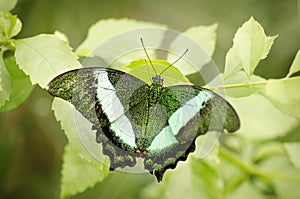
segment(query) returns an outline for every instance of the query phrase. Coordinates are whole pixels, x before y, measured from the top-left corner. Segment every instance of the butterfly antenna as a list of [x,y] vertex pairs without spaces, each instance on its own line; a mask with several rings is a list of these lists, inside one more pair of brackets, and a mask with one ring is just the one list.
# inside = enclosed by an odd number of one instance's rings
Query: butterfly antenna
[[161,74],[167,70],[177,62],[187,53],[189,49],[187,48],[183,54],[176,60],[162,71],[159,75],[163,75]]
[[147,65],[147,70],[150,82],[151,82],[152,78],[151,80],[151,77],[148,65],[147,60],[145,60],[145,64]]
[[154,72],[155,72],[156,75],[157,73],[150,58],[147,52],[142,38],[140,38],[144,51],[152,67]]

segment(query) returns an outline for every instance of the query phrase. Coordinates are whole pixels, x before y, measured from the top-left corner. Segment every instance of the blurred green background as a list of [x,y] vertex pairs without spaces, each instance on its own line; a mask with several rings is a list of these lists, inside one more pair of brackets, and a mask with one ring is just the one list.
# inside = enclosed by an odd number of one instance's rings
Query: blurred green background
[[[236,30],[240,26],[252,16],[264,27],[267,35],[279,35],[275,42],[267,59],[262,61],[255,73],[267,78],[277,78],[285,76],[300,45],[299,35],[300,31],[300,1],[294,0],[243,0],[239,1],[229,0],[210,1],[206,0],[190,0],[182,1],[178,0],[168,1],[154,0],[150,1],[142,0],[125,0],[121,1],[105,0],[20,0],[12,13],[17,15],[22,20],[23,28],[19,38],[32,36],[42,33],[52,33],[56,30],[63,32],[69,37],[71,47],[76,48],[85,38],[89,27],[98,20],[108,18],[132,18],[166,24],[172,29],[182,31],[194,25],[209,25],[213,23],[219,23],[216,51],[213,58],[219,67],[223,68],[226,53],[232,44],[232,39]],[[34,199],[59,198],[60,172],[64,145],[67,141],[58,123],[55,119],[51,110],[52,97],[44,90],[35,88],[30,97],[20,108],[0,115],[0,198],[6,199],[15,198],[29,198]],[[118,189],[110,198],[120,198],[135,189],[144,186],[148,181],[139,180],[141,176],[127,176],[123,178],[118,177],[120,174],[110,176],[102,182],[96,188],[74,198],[90,198],[94,195],[103,198],[112,192],[111,187],[117,178],[123,186]],[[130,180],[138,180],[140,184],[131,184]],[[135,198],[134,193],[130,193],[131,197]]]

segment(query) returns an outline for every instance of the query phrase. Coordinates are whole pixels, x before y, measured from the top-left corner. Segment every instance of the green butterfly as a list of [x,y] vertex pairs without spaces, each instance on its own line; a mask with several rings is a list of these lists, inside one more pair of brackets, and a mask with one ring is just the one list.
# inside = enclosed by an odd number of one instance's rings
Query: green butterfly
[[[113,69],[100,67],[73,69],[56,77],[49,84],[49,93],[55,97],[59,97],[72,103],[79,112],[93,124],[93,129],[96,130],[96,142],[103,144],[103,153],[109,156],[111,171],[118,167],[133,166],[136,164],[136,158],[140,157],[144,159],[144,166],[151,174],[155,175],[158,181],[162,180],[164,172],[170,168],[175,168],[178,162],[186,160],[189,153],[195,151],[195,141],[198,136],[203,135],[209,130],[221,132],[225,129],[229,132],[233,132],[240,128],[239,117],[231,105],[224,99],[215,93],[207,89],[193,85],[175,85],[167,87],[162,86],[164,79],[159,75],[154,76],[150,85],[131,75],[121,71]],[[148,59],[152,65],[150,58],[145,50]]]

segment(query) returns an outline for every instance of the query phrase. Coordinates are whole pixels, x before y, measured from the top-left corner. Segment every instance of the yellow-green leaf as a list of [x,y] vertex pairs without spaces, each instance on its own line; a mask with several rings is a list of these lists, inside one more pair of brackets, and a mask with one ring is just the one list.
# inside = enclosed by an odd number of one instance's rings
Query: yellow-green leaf
[[3,11],[0,11],[0,39],[2,34],[6,39],[10,39],[18,34],[21,30],[22,24],[20,20],[18,19],[16,15],[12,15],[11,13]]
[[7,70],[9,74],[10,78],[10,84],[11,82],[9,100],[5,102],[5,104],[0,108],[0,112],[6,112],[14,109],[17,108],[24,103],[24,102],[29,96],[31,92],[34,87],[31,83],[29,77],[20,69],[16,63],[15,57],[14,56],[10,56],[5,58],[5,65],[7,66]]
[[256,93],[246,97],[242,98],[226,98],[233,106],[237,112],[240,118],[241,122],[241,127],[238,134],[250,140],[258,141],[259,140],[269,139],[273,139],[284,135],[293,127],[297,126],[299,122],[298,120],[283,113],[274,106],[270,101],[260,94]]
[[213,61],[211,57],[214,51],[216,42],[216,35],[217,23],[209,26],[197,26],[190,28],[181,34],[177,32],[170,31],[170,38],[175,37],[175,39],[171,42],[168,50],[167,61],[172,63],[188,49],[188,51],[183,57],[183,58],[176,63],[176,67],[185,75],[190,75],[198,72],[207,64]]
[[235,48],[231,47],[233,48],[230,48],[226,55],[225,62],[224,76],[224,80],[225,80],[232,75],[239,71],[243,68],[242,64],[239,59],[235,50]]
[[[159,75],[164,69],[169,68],[160,75],[164,78],[164,84],[165,86],[172,85],[180,83],[189,83],[189,81],[177,68],[173,66],[169,67],[170,63],[166,61],[162,60],[151,60],[156,71]],[[141,60],[134,61],[127,65],[123,67],[127,72],[149,84],[152,82],[151,78],[156,75],[154,71],[149,62],[149,61],[143,59],[139,59]]]
[[274,40],[277,36],[270,37],[266,36],[263,28],[257,21],[256,22],[252,16],[247,22],[243,24],[243,26],[238,29],[233,40],[233,48],[234,48],[238,58],[241,63],[243,68],[248,75],[249,79],[251,75],[252,75],[260,60],[265,58],[269,52]]
[[11,84],[11,82],[9,74],[6,68],[6,66],[3,60],[3,51],[0,50],[0,108],[5,102],[5,101],[9,99]]
[[8,11],[12,10],[15,6],[17,2],[17,0],[0,0],[0,10],[4,11]]
[[217,35],[216,36],[216,31],[218,27],[218,24],[213,24],[209,26],[195,26],[188,29],[182,33],[184,35],[190,38],[200,45],[206,52],[209,56],[212,56],[214,52],[216,43],[216,39]]
[[108,160],[102,153],[102,146],[96,143],[95,139],[96,135],[96,132],[92,130],[92,126],[90,122],[79,113],[70,103],[59,98],[54,98],[52,106],[56,119],[61,122],[61,127],[64,131],[69,141],[74,147],[74,148],[80,156],[92,164],[99,165],[103,167],[103,172],[108,169],[105,167],[109,165]]
[[[285,143],[284,146],[286,149],[288,154],[291,161],[295,167],[295,168],[300,169],[300,158],[299,154],[300,148],[300,142],[295,142],[293,143]],[[297,132],[300,133],[300,131]]]
[[53,35],[47,35],[44,34],[24,39],[16,40],[16,49],[15,54],[17,62],[19,66],[25,73],[29,75],[31,80],[32,84],[37,84],[43,88],[47,88],[47,84],[56,76],[62,73],[72,69],[78,68],[81,66],[76,57],[73,53],[71,48],[63,41]]
[[288,74],[287,77],[289,77],[295,73],[300,71],[300,50],[298,50],[298,51],[293,62],[291,66]]
[[[92,126],[90,122],[81,115],[70,103],[63,100],[59,98],[55,98],[52,105],[56,119],[61,122],[61,127],[64,131],[69,141],[69,150],[73,152],[67,152],[64,165],[63,172],[62,191],[61,196],[66,197],[83,191],[96,182],[103,180],[108,173],[109,167],[109,162],[108,158],[102,154],[102,145],[95,142],[96,132],[92,130]],[[75,176],[73,175],[77,175],[80,179],[79,181],[85,180],[85,183],[81,183],[73,182]],[[89,182],[90,175],[93,175],[93,179]],[[86,175],[82,175],[82,173],[86,173],[88,172],[93,172]],[[72,161],[77,162],[71,166]],[[69,154],[74,152],[74,155]],[[84,168],[89,170],[82,169]]]
[[293,117],[300,119],[300,94],[299,90],[300,86],[300,76],[296,76],[298,77],[294,77],[280,81],[269,81],[265,88],[265,94],[268,99],[279,109],[284,113]]
[[89,188],[93,187],[97,182],[102,181],[105,177],[107,173],[104,173],[101,168],[94,165],[81,158],[70,143],[66,145],[63,160],[62,174],[61,189],[60,197],[63,198],[69,197],[82,192]]
[[[137,29],[142,28],[151,28],[155,27],[160,28],[165,28],[166,26],[161,24],[142,21],[139,21],[131,19],[109,19],[105,20],[101,20],[90,27],[87,37],[83,43],[77,48],[76,53],[77,55],[82,56],[87,56],[91,55],[94,50],[101,44],[106,41],[119,34],[124,33],[128,31]],[[121,47],[112,46],[111,48],[117,49]],[[136,41],[139,42],[139,36],[136,36]],[[107,51],[110,49],[106,49]]]

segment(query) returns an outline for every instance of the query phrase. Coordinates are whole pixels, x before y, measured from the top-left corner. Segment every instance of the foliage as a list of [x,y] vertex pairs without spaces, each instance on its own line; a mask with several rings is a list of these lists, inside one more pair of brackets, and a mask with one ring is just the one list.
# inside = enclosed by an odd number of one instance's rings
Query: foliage
[[[206,159],[197,158],[197,151],[190,156],[186,162],[180,162],[176,169],[166,172],[165,178],[161,184],[156,183],[152,178],[147,187],[135,190],[143,198],[184,198],[188,192],[191,198],[253,198],[300,198],[300,192],[296,190],[300,184],[300,160],[297,152],[300,148],[299,124],[300,116],[300,95],[298,91],[300,84],[300,77],[292,75],[300,71],[300,57],[298,52],[286,78],[266,80],[254,74],[259,62],[267,57],[274,41],[277,36],[266,36],[261,25],[252,17],[237,30],[234,37],[232,46],[227,53],[224,72],[222,75],[225,85],[209,88],[213,90],[226,89],[228,99],[236,109],[241,119],[242,128],[233,135],[222,135],[220,142]],[[16,1],[1,1],[0,22],[0,108],[1,112],[9,111],[18,107],[25,101],[36,84],[42,88],[47,88],[47,83],[58,74],[71,69],[81,67],[77,57],[89,54],[98,44],[123,31],[150,26],[167,27],[164,25],[127,19],[115,20],[102,20],[91,27],[88,37],[77,50],[76,56],[68,45],[67,38],[62,34],[42,34],[29,38],[13,39],[20,31],[22,26],[20,20],[9,12],[13,7]],[[108,162],[99,163],[84,147],[80,141],[77,133],[76,126],[70,115],[74,114],[70,104],[54,98],[52,107],[56,118],[60,123],[69,141],[65,150],[61,186],[61,198],[69,197],[82,192],[109,177]],[[193,27],[182,33],[192,38],[211,55],[215,49],[217,25]],[[139,75],[138,70],[139,64],[133,62],[123,68]],[[90,149],[98,152],[104,161],[108,161],[101,153],[101,146],[95,143]],[[92,135],[89,124],[83,128]],[[203,138],[199,138],[197,142],[199,146]],[[112,186],[118,186],[117,181]]]

